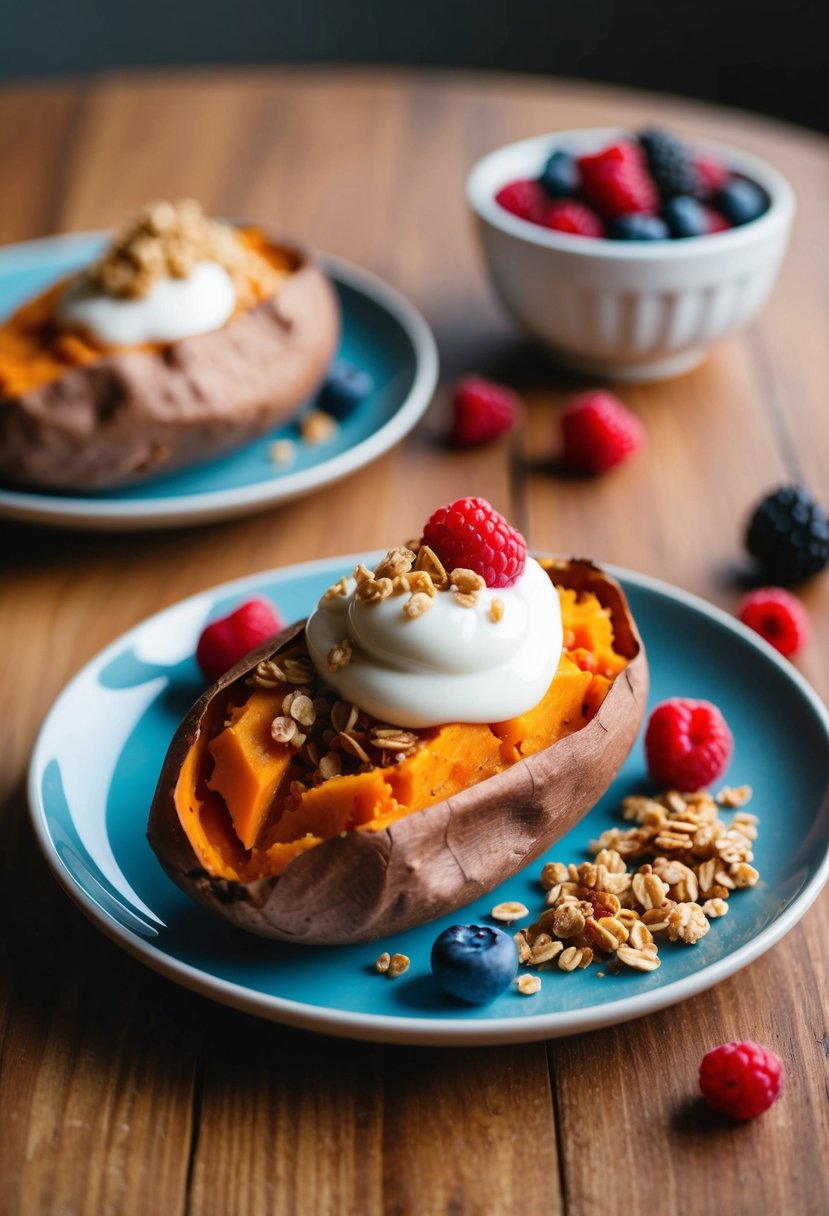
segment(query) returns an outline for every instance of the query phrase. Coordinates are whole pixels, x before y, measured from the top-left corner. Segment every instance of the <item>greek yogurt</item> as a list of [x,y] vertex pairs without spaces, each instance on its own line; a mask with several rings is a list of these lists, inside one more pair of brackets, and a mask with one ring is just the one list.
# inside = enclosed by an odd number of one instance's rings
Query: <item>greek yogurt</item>
[[216,262],[206,260],[198,263],[189,277],[180,279],[165,276],[157,279],[146,295],[138,298],[116,298],[92,287],[82,276],[69,285],[58,306],[57,319],[61,327],[82,330],[100,343],[108,345],[136,345],[158,342],[172,342],[221,328],[233,314],[236,304],[235,288],[226,270]]
[[[523,573],[511,587],[478,591],[471,607],[458,602],[451,590],[437,592],[424,613],[410,618],[404,613],[405,594],[392,595],[380,602],[366,603],[356,598],[354,579],[345,580],[346,595],[323,596],[307,623],[306,638],[310,654],[323,679],[337,690],[341,697],[376,717],[396,725],[419,728],[450,722],[485,723],[502,721],[527,712],[541,700],[555,674],[562,648],[563,634],[558,594],[548,575],[536,561],[528,557]],[[351,645],[351,661],[332,671],[327,656],[346,639]],[[493,600],[501,601],[493,613]]]

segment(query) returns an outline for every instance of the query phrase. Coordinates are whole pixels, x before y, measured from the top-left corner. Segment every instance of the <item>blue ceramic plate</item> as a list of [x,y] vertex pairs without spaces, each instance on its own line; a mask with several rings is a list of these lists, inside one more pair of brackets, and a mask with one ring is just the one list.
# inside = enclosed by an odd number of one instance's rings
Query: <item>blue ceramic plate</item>
[[[373,379],[374,389],[328,443],[298,446],[296,460],[286,469],[277,468],[267,455],[273,440],[293,435],[290,424],[236,452],[134,487],[75,495],[59,492],[29,492],[0,481],[0,516],[57,526],[103,530],[130,530],[181,526],[250,513],[273,506],[319,488],[349,474],[380,456],[400,441],[418,421],[431,400],[437,378],[438,361],[434,337],[419,312],[391,287],[364,271],[332,258],[322,259],[339,293],[343,323],[339,356],[366,370]],[[0,318],[56,280],[90,262],[105,241],[100,233],[49,238],[0,249]]]
[[[352,568],[356,559],[344,557],[263,573],[196,596],[151,618],[120,638],[84,668],[63,692],[44,723],[30,766],[30,801],[35,832],[56,878],[90,918],[121,946],[161,973],[204,995],[269,1019],[349,1037],[424,1044],[490,1043],[539,1039],[605,1026],[651,1012],[704,990],[752,961],[791,928],[815,899],[829,873],[829,714],[796,671],[730,616],[665,584],[619,571],[646,644],[652,675],[652,704],[674,694],[712,699],[721,707],[735,734],[736,750],[727,779],[732,784],[752,783],[760,830],[754,858],[762,879],[754,889],[735,893],[729,911],[696,946],[664,945],[660,970],[599,976],[597,967],[567,975],[557,970],[544,973],[541,991],[531,998],[510,991],[485,1008],[463,1007],[438,993],[428,971],[431,945],[438,932],[455,921],[487,921],[491,908],[503,899],[518,899],[538,913],[543,899],[537,879],[543,859],[458,914],[385,941],[350,947],[312,948],[271,943],[233,928],[192,902],[166,877],[145,840],[145,823],[158,772],[175,727],[203,686],[192,655],[204,622],[256,592],[271,597],[288,620],[304,616],[327,586]],[[589,840],[614,823],[622,795],[645,787],[644,755],[637,745],[609,793],[546,859],[582,861]],[[383,949],[404,952],[413,960],[408,973],[394,981],[375,973],[372,965]]]

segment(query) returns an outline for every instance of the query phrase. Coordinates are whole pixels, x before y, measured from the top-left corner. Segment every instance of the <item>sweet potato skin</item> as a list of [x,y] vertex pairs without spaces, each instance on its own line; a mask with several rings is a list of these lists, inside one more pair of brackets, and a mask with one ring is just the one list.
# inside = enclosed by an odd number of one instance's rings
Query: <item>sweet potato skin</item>
[[260,302],[223,328],[154,349],[114,350],[91,363],[68,368],[62,376],[27,392],[0,400],[0,473],[14,482],[60,490],[100,490],[133,483],[221,454],[261,436],[287,418],[319,384],[337,348],[340,326],[339,304],[331,282],[310,254],[266,233],[274,244],[288,251],[296,266],[275,295]]
[[246,931],[281,940],[314,945],[365,942],[441,917],[487,893],[541,855],[580,820],[610,784],[634,742],[644,714],[649,684],[646,654],[619,583],[587,561],[552,562],[549,575],[559,584],[592,591],[612,612],[618,647],[630,660],[613,685],[595,717],[575,733],[442,802],[410,814],[378,832],[352,831],[320,844],[293,859],[281,876],[245,884],[212,877],[200,866],[179,820],[173,794],[183,759],[198,736],[217,694],[288,644],[304,628],[301,622],[248,656],[202,696],[184,720],[168,751],[151,809],[148,838],[169,876],[192,897]]

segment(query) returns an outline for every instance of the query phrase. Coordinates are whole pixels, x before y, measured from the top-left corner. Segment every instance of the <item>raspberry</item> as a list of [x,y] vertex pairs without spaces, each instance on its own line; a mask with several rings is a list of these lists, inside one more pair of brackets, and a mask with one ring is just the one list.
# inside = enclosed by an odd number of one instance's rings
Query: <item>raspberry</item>
[[784,584],[793,584],[819,573],[829,564],[829,517],[807,489],[794,485],[785,485],[766,495],[755,508],[748,524],[745,540],[747,549],[774,581]]
[[513,215],[531,222],[541,223],[544,211],[549,201],[545,192],[538,181],[519,179],[504,186],[496,193],[495,198],[498,204]]
[[479,498],[462,498],[435,511],[426,523],[423,532],[423,543],[431,547],[448,571],[458,568],[470,569],[482,576],[488,588],[511,586],[524,570],[526,559],[526,541],[486,500]]
[[649,771],[654,783],[663,788],[673,788],[685,792],[695,791],[707,785],[722,774],[733,751],[733,736],[724,718],[716,706],[704,700],[673,698],[658,705],[651,714],[645,734],[645,749]]
[[730,173],[723,164],[714,156],[708,153],[697,155],[694,161],[694,167],[700,191],[701,197],[707,197],[717,192],[725,183]]
[[702,208],[706,216],[707,222],[707,227],[706,234],[712,234],[728,230],[732,227],[728,220],[719,212],[706,204],[702,204]]
[[510,388],[476,376],[469,376],[460,381],[453,396],[453,421],[451,440],[456,446],[464,447],[488,442],[511,428],[520,416],[522,405],[520,399]]
[[549,204],[543,214],[543,225],[548,228],[581,236],[600,237],[604,236],[604,226],[598,215],[589,208],[575,200],[562,200]]
[[714,1048],[703,1057],[699,1073],[700,1090],[710,1108],[738,1120],[748,1120],[766,1111],[780,1095],[783,1079],[783,1063],[776,1053],[751,1041],[732,1041]]
[[764,587],[754,590],[743,597],[737,607],[737,615],[742,622],[761,636],[786,657],[792,655],[806,644],[811,634],[811,621],[803,605],[797,597],[782,588]]
[[576,398],[566,409],[561,420],[563,444],[562,458],[565,465],[574,470],[593,473],[602,472],[625,460],[641,448],[647,439],[642,422],[614,396],[604,391],[592,391]]
[[595,155],[581,157],[578,162],[582,180],[582,192],[587,201],[606,219],[610,220],[621,214],[638,212],[653,215],[658,211],[659,201],[657,190],[647,171],[644,155],[634,143],[614,145]]
[[699,187],[699,179],[691,156],[685,144],[670,133],[657,128],[649,128],[640,134],[639,143],[645,154],[648,168],[663,200],[669,199],[679,195],[694,195]]
[[242,604],[227,616],[211,623],[202,631],[196,650],[196,659],[204,675],[211,681],[215,681],[250,651],[269,638],[277,635],[285,625],[270,602],[262,599],[253,599]]

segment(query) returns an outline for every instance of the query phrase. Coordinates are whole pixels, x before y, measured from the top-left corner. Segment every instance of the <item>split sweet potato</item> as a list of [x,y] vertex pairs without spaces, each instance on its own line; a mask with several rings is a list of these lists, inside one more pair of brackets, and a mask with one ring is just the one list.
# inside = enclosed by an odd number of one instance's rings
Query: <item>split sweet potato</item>
[[336,350],[339,336],[339,308],[334,288],[316,261],[308,253],[258,229],[247,237],[281,274],[278,291],[235,314],[223,328],[163,345],[100,348],[78,333],[60,331],[54,320],[62,283],[25,305],[0,326],[0,475],[18,483],[62,490],[97,490],[135,482],[216,456],[263,435],[289,417],[318,386]]
[[560,592],[566,646],[546,696],[529,712],[505,722],[475,725],[454,723],[416,732],[417,742],[408,752],[313,784],[298,783],[291,750],[267,737],[289,687],[251,688],[250,679],[263,661],[304,653],[302,622],[247,657],[204,694],[183,721],[168,751],[151,810],[148,839],[168,873],[186,892],[244,929],[283,940],[319,944],[366,941],[439,917],[486,893],[541,854],[578,821],[610,784],[636,737],[646,702],[648,677],[644,650],[619,583],[587,561],[542,562]]

